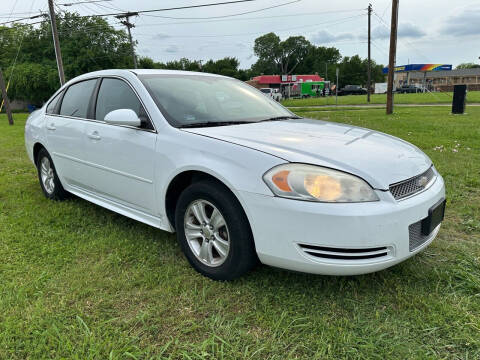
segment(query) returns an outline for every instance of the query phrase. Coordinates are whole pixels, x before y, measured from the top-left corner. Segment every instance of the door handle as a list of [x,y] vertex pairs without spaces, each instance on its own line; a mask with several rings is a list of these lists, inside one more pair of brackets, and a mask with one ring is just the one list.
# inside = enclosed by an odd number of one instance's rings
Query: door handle
[[56,130],[55,124],[52,122],[53,123],[49,123],[51,124],[46,126],[48,127],[45,127],[49,130],[53,130],[52,131]]
[[91,139],[94,140],[100,140],[101,138],[101,137],[97,131],[95,131],[91,133],[87,136]]

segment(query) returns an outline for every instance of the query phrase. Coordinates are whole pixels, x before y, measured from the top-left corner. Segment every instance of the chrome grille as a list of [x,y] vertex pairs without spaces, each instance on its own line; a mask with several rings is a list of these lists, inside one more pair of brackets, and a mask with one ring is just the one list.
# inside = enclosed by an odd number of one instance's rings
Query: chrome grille
[[435,176],[434,170],[432,166],[426,171],[419,175],[404,181],[390,185],[389,189],[395,199],[398,200],[410,196],[423,190],[428,186]]
[[299,244],[299,247],[307,254],[314,257],[318,258],[340,260],[350,260],[348,261],[356,260],[360,260],[380,258],[386,257],[391,255],[392,248],[384,246],[383,247],[367,248],[336,248],[312,245],[308,244]]
[[431,234],[427,235],[423,235],[422,232],[422,221],[419,221],[409,226],[409,248],[410,252],[414,251],[426,242],[432,237],[435,232]]

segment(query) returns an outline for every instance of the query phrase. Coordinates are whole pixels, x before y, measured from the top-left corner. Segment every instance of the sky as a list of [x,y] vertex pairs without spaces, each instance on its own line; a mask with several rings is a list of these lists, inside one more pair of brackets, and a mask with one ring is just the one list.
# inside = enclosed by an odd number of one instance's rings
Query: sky
[[[203,61],[231,56],[239,59],[241,68],[248,68],[257,60],[252,51],[255,38],[269,32],[274,32],[284,39],[290,36],[304,35],[313,44],[338,48],[344,57],[359,54],[362,58],[367,56],[367,8],[369,1],[349,0],[326,1],[322,0],[256,0],[250,2],[211,7],[150,13],[131,18],[136,27],[132,29],[132,36],[137,42],[137,54],[164,62],[184,57]],[[401,0],[399,10],[397,65],[412,63],[433,63],[457,65],[464,62],[480,63],[480,1],[462,0]],[[226,0],[136,0],[115,0],[68,6],[63,5],[89,0],[56,0],[57,7],[69,11],[76,11],[83,15],[102,14],[124,11],[133,11],[222,2]],[[388,64],[389,32],[391,17],[391,0],[370,0],[373,7],[372,22],[372,57],[377,63]],[[27,12],[47,11],[47,0],[2,0],[0,22],[10,19],[24,17]],[[125,28],[114,18],[109,16],[108,21],[117,29]]]

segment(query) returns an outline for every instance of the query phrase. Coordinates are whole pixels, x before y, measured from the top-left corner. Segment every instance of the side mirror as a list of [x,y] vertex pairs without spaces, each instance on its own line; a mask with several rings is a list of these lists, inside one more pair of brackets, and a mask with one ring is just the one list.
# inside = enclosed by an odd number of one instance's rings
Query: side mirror
[[110,124],[121,125],[125,125],[137,127],[141,126],[141,121],[137,115],[133,110],[129,109],[117,109],[106,114],[104,121]]

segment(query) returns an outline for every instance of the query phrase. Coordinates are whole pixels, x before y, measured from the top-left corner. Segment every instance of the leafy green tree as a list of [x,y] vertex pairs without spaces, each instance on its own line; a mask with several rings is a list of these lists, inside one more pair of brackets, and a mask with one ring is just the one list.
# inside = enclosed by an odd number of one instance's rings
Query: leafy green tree
[[236,58],[232,57],[226,57],[217,61],[211,60],[208,61],[203,65],[202,70],[206,72],[218,74],[226,76],[234,77],[238,77],[238,72],[239,62]]
[[16,64],[14,75],[16,75],[10,85],[8,92],[10,98],[15,99],[28,101],[34,104],[42,104],[55,90],[59,85],[59,81],[57,69],[47,64],[29,63]]
[[[50,25],[46,20],[37,28],[30,26],[19,25],[8,28],[0,28],[0,49],[1,53],[0,62],[12,89],[11,97],[40,103],[49,98],[56,89],[60,86],[58,76],[52,77],[57,71],[56,61]],[[87,72],[111,68],[133,68],[130,45],[125,31],[113,29],[105,19],[97,17],[82,17],[74,13],[65,13],[58,17],[58,28],[64,66],[65,75],[67,80]],[[19,45],[21,45],[15,69],[13,65]],[[30,84],[34,81],[42,81],[42,84]],[[39,74],[42,70],[44,75]]]
[[255,71],[266,73],[270,73],[291,74],[304,59],[308,53],[311,46],[310,42],[302,36],[298,36],[290,37],[283,41],[274,33],[268,33],[256,39],[254,46],[254,53],[259,59],[254,66]]
[[336,65],[342,58],[339,50],[334,47],[326,47],[311,45],[306,57],[297,68],[296,72],[299,74],[308,74],[317,73],[326,79],[334,80],[336,72]]
[[[361,85],[366,86],[367,82],[368,59],[362,59],[357,55],[350,57],[344,57],[338,65],[340,73],[339,74],[339,83],[340,87],[344,87],[346,85]],[[377,65],[372,59],[372,83],[377,82],[383,82],[386,76],[382,73],[383,67],[382,65]]]

